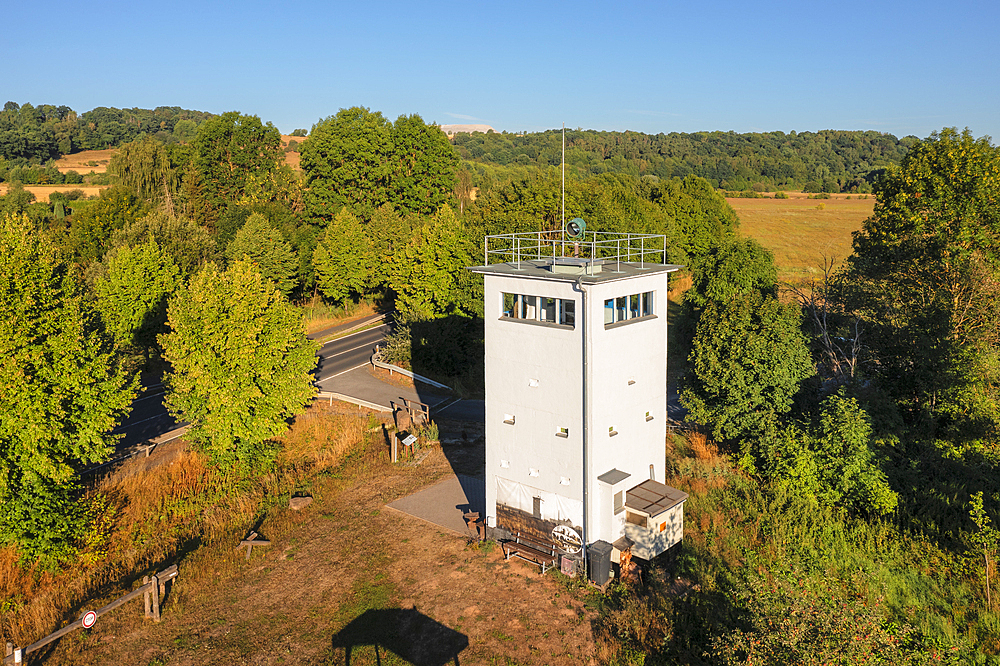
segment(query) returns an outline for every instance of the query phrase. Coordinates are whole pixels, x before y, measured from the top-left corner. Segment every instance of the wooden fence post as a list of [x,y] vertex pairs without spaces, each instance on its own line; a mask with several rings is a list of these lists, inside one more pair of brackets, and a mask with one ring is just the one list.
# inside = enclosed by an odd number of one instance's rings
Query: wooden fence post
[[150,590],[152,605],[153,622],[160,622],[160,605],[159,601],[160,585],[158,576],[154,574],[150,580]]
[[151,618],[151,601],[148,587],[149,577],[144,575],[143,579],[144,593],[143,592],[144,602],[144,618]]

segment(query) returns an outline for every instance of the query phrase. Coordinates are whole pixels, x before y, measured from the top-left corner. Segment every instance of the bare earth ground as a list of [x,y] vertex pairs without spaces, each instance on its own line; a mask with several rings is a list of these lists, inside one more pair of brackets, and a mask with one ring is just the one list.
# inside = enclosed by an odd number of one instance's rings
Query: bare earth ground
[[[179,576],[167,597],[160,625],[142,619],[141,602],[134,602],[100,618],[95,628],[64,637],[43,662],[47,664],[187,665],[200,664],[413,664],[443,666],[440,651],[454,644],[461,664],[576,664],[592,662],[594,612],[583,606],[582,595],[564,588],[552,573],[542,577],[535,566],[520,561],[505,562],[498,548],[482,549],[458,535],[385,507],[387,503],[416,491],[453,472],[448,460],[482,460],[482,439],[473,444],[433,448],[420,465],[390,465],[382,442],[372,442],[366,452],[351,457],[337,473],[316,480],[308,489],[316,500],[300,513],[290,512],[284,502],[269,511],[256,531],[273,542],[269,548],[256,548],[249,563],[229,544],[204,546],[179,561]],[[91,605],[97,607],[123,592],[117,589]],[[376,655],[375,640],[389,648]],[[348,658],[343,644],[355,644]]]
[[106,172],[108,163],[117,149],[107,149],[105,150],[96,150],[84,151],[74,154],[66,155],[55,161],[56,168],[62,173],[73,170],[79,173],[84,174],[94,171],[96,173],[102,173]]
[[833,194],[830,199],[809,199],[803,193],[789,193],[789,199],[752,198],[726,198],[740,219],[741,235],[752,237],[774,253],[780,277],[786,279],[818,276],[824,256],[840,264],[852,253],[852,232],[861,229],[864,220],[872,215],[875,199],[870,194],[866,200],[858,195]]
[[[25,185],[24,189],[34,194],[37,201],[49,201],[49,195],[55,192],[68,192],[74,190],[82,190],[87,197],[99,195],[101,191],[108,188],[110,186],[74,185],[64,185]],[[0,196],[5,195],[8,189],[8,184],[4,183],[0,183]]]
[[[295,170],[299,170],[300,160],[300,154],[297,152],[283,152],[284,158],[286,163]],[[290,141],[296,141],[300,147],[307,137],[299,137],[288,135],[281,135],[281,147],[283,151],[288,145]]]

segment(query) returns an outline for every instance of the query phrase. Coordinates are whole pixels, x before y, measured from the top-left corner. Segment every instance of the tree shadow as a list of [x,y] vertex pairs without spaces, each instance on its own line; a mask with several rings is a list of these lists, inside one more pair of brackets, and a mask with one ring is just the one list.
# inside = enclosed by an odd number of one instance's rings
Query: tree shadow
[[356,618],[332,637],[332,649],[344,649],[345,666],[350,666],[352,653],[357,648],[373,645],[377,663],[382,664],[382,650],[388,651],[416,666],[444,666],[450,663],[459,666],[459,654],[468,647],[469,641],[467,636],[440,623],[414,609],[369,609]]

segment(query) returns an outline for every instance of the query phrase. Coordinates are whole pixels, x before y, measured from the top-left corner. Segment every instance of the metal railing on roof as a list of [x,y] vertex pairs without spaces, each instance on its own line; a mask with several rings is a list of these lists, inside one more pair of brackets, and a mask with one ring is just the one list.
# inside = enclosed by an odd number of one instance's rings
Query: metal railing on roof
[[586,232],[581,239],[570,239],[563,230],[551,231],[525,232],[486,236],[484,240],[484,265],[495,263],[510,263],[520,269],[522,262],[550,259],[576,263],[587,269],[601,263],[622,262],[637,264],[642,268],[647,264],[666,264],[666,236],[661,234],[618,233],[610,232]]

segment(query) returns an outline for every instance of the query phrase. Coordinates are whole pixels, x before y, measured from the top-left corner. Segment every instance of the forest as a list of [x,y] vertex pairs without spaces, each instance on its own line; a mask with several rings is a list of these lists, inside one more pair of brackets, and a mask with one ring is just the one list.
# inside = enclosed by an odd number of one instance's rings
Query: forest
[[[581,175],[612,173],[669,178],[693,175],[706,179],[713,187],[731,191],[764,191],[799,190],[807,192],[870,192],[875,179],[888,167],[896,164],[919,139],[911,136],[898,139],[890,134],[868,131],[844,131],[744,133],[724,132],[675,133],[651,135],[637,132],[612,132],[576,129],[566,131],[566,164],[568,169]],[[486,172],[489,166],[506,168],[560,166],[562,151],[562,133],[558,129],[534,133],[460,133],[455,136],[454,143],[461,157]]]
[[[997,437],[1000,424],[1000,262],[1000,152],[989,140],[947,128],[922,140],[869,133],[657,135],[567,131],[566,216],[587,219],[588,229],[665,234],[670,262],[688,266],[677,279],[671,346],[688,420],[668,439],[670,482],[690,493],[684,552],[669,568],[654,567],[638,588],[617,586],[600,596],[597,635],[609,648],[608,664],[1000,663],[1000,616],[993,601],[1000,506]],[[10,130],[26,107],[8,104],[0,121],[6,160],[56,155],[64,138],[120,147],[108,167],[112,186],[91,200],[68,195],[37,203],[16,182],[0,201],[0,544],[37,576],[112,557],[112,497],[83,496],[80,468],[107,459],[142,372],[163,374],[170,411],[193,424],[190,441],[238,489],[272,468],[279,453],[275,438],[311,399],[315,345],[305,337],[301,314],[310,307],[344,308],[364,299],[394,313],[392,359],[481,392],[483,292],[467,266],[480,263],[483,235],[560,228],[559,133],[447,136],[416,114],[390,119],[363,107],[344,108],[313,126],[300,146],[300,171],[284,164],[279,131],[270,123],[236,111],[204,118],[174,109],[90,116],[100,139],[81,133],[73,112],[42,106],[27,113],[57,142],[41,154],[47,138],[11,154],[21,130]],[[739,220],[716,188],[788,187],[803,178],[835,191],[868,186],[876,198],[874,214],[854,237],[853,253],[842,267],[821,266],[812,285],[781,285],[769,250],[740,235]],[[745,171],[720,180],[727,150],[743,156]],[[5,610],[27,601],[1,587]],[[687,594],[672,592],[675,578],[691,582]]]

